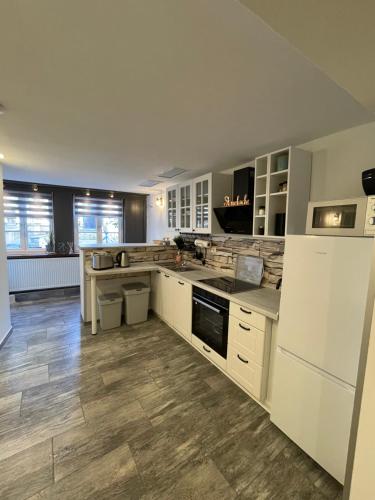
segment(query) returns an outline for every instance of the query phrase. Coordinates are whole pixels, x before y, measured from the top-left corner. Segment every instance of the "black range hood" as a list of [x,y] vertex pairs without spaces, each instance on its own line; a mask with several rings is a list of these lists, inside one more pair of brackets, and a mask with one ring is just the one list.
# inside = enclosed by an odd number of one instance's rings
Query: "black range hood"
[[253,216],[254,194],[254,168],[250,167],[247,167],[234,172],[233,191],[233,199],[236,200],[238,195],[242,201],[246,194],[249,201],[249,205],[229,206],[214,208],[214,212],[221,227],[225,233],[250,234],[251,235],[253,231]]
[[221,227],[225,233],[252,234],[253,222],[253,205],[245,205],[241,206],[234,206],[222,207],[214,208],[214,212]]

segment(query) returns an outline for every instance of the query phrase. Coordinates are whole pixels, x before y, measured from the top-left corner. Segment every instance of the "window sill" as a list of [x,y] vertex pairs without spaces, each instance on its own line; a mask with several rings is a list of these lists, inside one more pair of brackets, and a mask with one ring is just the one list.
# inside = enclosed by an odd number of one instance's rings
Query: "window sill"
[[7,254],[7,258],[8,260],[19,259],[29,259],[50,258],[60,258],[79,257],[78,253],[69,254],[49,253],[40,253],[42,254],[34,253],[21,253],[19,254]]

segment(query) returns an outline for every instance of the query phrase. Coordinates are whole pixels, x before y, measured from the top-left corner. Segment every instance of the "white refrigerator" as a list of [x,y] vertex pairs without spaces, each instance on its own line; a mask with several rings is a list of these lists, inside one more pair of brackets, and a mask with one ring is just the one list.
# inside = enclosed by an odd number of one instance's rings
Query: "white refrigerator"
[[286,236],[283,280],[272,392],[271,420],[276,425],[309,455],[340,482],[344,482],[345,470],[358,367],[373,256],[374,239],[368,238],[316,236]]

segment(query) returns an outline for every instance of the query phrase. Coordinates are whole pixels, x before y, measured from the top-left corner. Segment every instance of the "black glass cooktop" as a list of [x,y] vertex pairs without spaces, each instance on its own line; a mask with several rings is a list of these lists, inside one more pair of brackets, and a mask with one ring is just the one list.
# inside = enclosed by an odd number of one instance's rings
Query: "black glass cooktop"
[[259,288],[259,286],[248,282],[229,277],[220,277],[216,278],[212,278],[200,280],[199,281],[203,283],[223,291],[227,293],[232,294],[238,293]]

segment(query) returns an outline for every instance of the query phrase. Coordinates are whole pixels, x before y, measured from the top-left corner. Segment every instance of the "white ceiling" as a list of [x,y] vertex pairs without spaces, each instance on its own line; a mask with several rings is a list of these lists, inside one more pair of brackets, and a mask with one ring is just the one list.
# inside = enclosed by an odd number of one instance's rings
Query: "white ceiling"
[[0,4],[1,27],[0,32],[0,100],[9,110],[0,119],[0,151],[5,154],[5,178],[110,189],[142,191],[138,183],[172,167],[188,168],[190,174],[229,167],[257,154],[289,144],[296,144],[375,119],[372,115],[237,0],[100,0],[50,1],[2,0]]
[[331,78],[350,93],[367,108],[375,112],[375,31],[374,27],[375,11],[375,0],[316,0],[312,1],[290,0],[282,2],[278,0],[240,0],[275,30],[288,40]]

